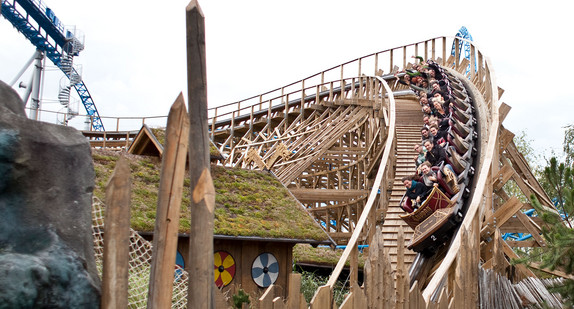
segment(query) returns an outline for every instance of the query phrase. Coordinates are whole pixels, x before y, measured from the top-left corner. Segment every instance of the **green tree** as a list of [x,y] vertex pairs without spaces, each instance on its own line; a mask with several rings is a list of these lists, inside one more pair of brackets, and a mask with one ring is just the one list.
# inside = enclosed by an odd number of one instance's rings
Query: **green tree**
[[[532,146],[532,140],[528,138],[528,137],[525,131],[521,131],[513,137],[513,141],[517,149],[524,157],[529,165],[530,169],[533,170],[535,175],[537,175],[540,168],[537,164],[541,158],[541,156]],[[524,195],[519,187],[514,180],[510,179],[504,186],[504,190],[509,196],[513,196],[518,198],[524,203],[528,203],[528,197]]]
[[[574,274],[574,232],[572,218],[574,214],[574,171],[573,167],[574,159],[574,124],[566,127],[563,146],[564,156],[564,163],[554,156],[546,161],[546,165],[543,169],[532,165],[538,180],[555,205],[558,211],[543,206],[533,194],[530,198],[532,205],[545,223],[542,227],[542,234],[546,243],[546,247],[535,248],[522,258],[514,261],[519,263],[540,262],[540,267],[551,270],[559,270],[569,274]],[[574,280],[566,279],[563,283],[550,289],[553,292],[560,293],[565,302],[565,307],[574,307]],[[539,158],[535,153],[523,131],[515,140],[517,147],[526,158],[528,162],[536,162]],[[536,156],[529,158],[532,153]]]
[[[546,191],[554,201],[559,212],[543,207],[534,195],[530,196],[532,204],[545,224],[542,228],[542,234],[546,242],[546,246],[537,250],[532,251],[531,255],[516,262],[540,261],[542,268],[553,270],[557,269],[569,274],[574,274],[574,230],[570,219],[574,212],[574,177],[572,168],[563,163],[559,163],[556,157],[552,157],[543,171],[539,180]],[[574,306],[574,280],[566,279],[563,284],[552,287],[551,291],[560,293],[565,301],[565,305],[570,306]]]
[[548,161],[548,165],[544,169],[540,178],[539,181],[546,192],[553,200],[557,208],[563,215],[565,219],[564,221],[571,230],[572,226],[570,220],[573,208],[572,197],[574,187],[572,169],[564,163],[558,163],[557,157],[553,157]]
[[[569,274],[573,274],[574,266],[574,230],[564,224],[564,220],[557,214],[551,211],[544,209],[536,198],[532,196],[532,204],[542,216],[543,220],[547,225],[542,228],[542,233],[546,243],[546,248],[535,251],[540,254],[537,256],[531,256],[526,259],[531,260],[539,260],[541,263],[541,267],[552,271],[557,269]],[[554,286],[549,289],[552,292],[558,292],[563,298],[567,307],[574,307],[574,280],[566,278],[563,284]]]
[[533,148],[532,143],[533,140],[529,139],[525,131],[521,131],[514,136],[513,140],[515,145],[518,150],[525,158],[529,165],[530,169],[536,170],[540,167],[536,164],[541,158],[541,154],[539,153]]
[[565,156],[565,162],[568,166],[572,166],[574,162],[574,124],[573,126],[572,124],[565,127],[566,131],[565,130],[565,135],[563,143],[563,149]]

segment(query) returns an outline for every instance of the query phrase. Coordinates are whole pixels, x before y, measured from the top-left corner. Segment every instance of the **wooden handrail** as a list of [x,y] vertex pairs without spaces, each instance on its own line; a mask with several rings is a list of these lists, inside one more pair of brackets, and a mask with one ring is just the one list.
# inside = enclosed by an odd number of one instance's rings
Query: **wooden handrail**
[[[208,109],[209,118],[221,118],[220,110],[228,110],[223,114],[231,114],[230,110],[238,111],[243,110],[252,105],[257,105],[264,106],[263,102],[284,97],[287,94],[285,90],[291,88],[296,90],[287,92],[291,94],[312,88],[306,85],[314,85],[318,84],[322,85],[327,84],[325,75],[332,74],[331,81],[337,80],[342,81],[350,76],[354,76],[358,72],[354,70],[348,71],[344,70],[345,66],[357,65],[359,76],[370,76],[377,75],[378,71],[384,66],[381,55],[388,54],[388,59],[390,72],[395,64],[394,57],[395,51],[399,51],[403,53],[404,58],[409,48],[414,48],[415,52],[415,56],[419,56],[419,45],[424,46],[424,55],[428,55],[428,49],[431,48],[431,55],[434,57],[437,41],[443,45],[442,52],[442,56],[446,58],[446,50],[447,38],[451,38],[455,40],[453,37],[438,37],[410,44],[377,52],[348,61],[287,85],[238,101],[213,107]],[[374,67],[363,68],[368,66],[362,65],[368,60],[374,62]],[[249,101],[254,101],[254,104],[248,104]],[[268,100],[269,95],[274,98]],[[313,82],[314,78],[318,81]],[[430,48],[428,42],[431,42]],[[406,57],[404,61],[406,65]],[[464,40],[459,38],[455,39]]]
[[372,188],[366,204],[356,225],[353,233],[347,244],[347,246],[332,273],[326,285],[332,289],[338,278],[351,252],[356,246],[360,235],[361,235],[367,219],[372,211],[379,193],[378,193],[388,166],[389,159],[394,149],[393,145],[395,138],[396,115],[395,100],[392,91],[384,79],[376,77],[383,86],[388,95],[389,105],[389,114],[388,135],[380,165]]

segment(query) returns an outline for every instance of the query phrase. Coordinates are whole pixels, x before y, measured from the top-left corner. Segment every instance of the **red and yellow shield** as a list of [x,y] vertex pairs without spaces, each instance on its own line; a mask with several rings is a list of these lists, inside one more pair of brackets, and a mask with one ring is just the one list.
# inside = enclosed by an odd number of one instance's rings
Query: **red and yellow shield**
[[218,288],[224,287],[231,283],[235,275],[235,261],[231,254],[225,251],[216,251],[214,254],[214,277],[215,283]]

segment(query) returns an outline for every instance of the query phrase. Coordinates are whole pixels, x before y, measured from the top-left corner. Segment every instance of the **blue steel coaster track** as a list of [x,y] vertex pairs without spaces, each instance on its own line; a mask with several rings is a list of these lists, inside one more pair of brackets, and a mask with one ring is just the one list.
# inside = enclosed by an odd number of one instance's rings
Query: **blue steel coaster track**
[[[48,58],[71,80],[72,75],[79,76],[75,69],[69,69],[62,64],[62,57],[64,53],[74,56],[78,54],[73,54],[74,44],[81,44],[72,34],[64,29],[63,25],[55,15],[51,9],[47,7],[39,0],[1,0],[1,14],[39,50],[45,53]],[[94,102],[83,80],[80,79],[72,84],[76,90],[86,110],[87,114],[92,119],[92,129],[96,131],[104,131],[104,127]]]

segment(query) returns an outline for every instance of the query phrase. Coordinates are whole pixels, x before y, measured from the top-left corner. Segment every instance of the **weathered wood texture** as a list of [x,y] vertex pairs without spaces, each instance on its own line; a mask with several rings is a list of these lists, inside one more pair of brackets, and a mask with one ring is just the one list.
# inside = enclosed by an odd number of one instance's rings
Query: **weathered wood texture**
[[548,292],[547,287],[558,281],[555,280],[543,280],[536,278],[527,278],[514,285],[508,278],[499,274],[492,270],[487,270],[481,269],[479,273],[480,295],[480,300],[481,308],[489,309],[500,308],[503,303],[505,308],[523,308],[531,306],[540,306],[543,302],[547,303],[545,308],[562,308],[563,302],[559,296]]
[[[455,53],[446,60],[447,38],[438,38],[378,53],[334,68],[293,84],[262,95],[211,110],[211,138],[227,158],[224,164],[255,168],[272,168],[287,186],[304,201],[305,205],[336,241],[349,244],[327,285],[319,289],[312,302],[311,308],[332,308],[332,284],[337,280],[340,264],[348,260],[359,239],[372,245],[368,253],[383,259],[374,261],[369,255],[366,267],[365,293],[369,307],[378,308],[382,302],[403,308],[418,308],[475,307],[477,302],[478,262],[481,257],[485,262],[484,267],[489,267],[509,274],[509,245],[501,239],[501,228],[510,229],[516,227],[533,233],[533,244],[543,245],[536,222],[518,213],[531,205],[508,196],[504,190],[507,181],[514,181],[526,196],[535,195],[549,208],[549,200],[535,179],[526,162],[515,149],[512,133],[500,125],[509,110],[507,105],[498,106],[502,90],[497,85],[490,61],[471,43],[472,56],[468,60],[462,57],[458,38],[454,39]],[[464,221],[443,256],[432,260],[428,277],[409,285],[403,263],[408,263],[399,235],[404,226],[396,221],[389,201],[402,193],[394,189],[392,180],[400,171],[407,172],[409,163],[394,155],[411,147],[407,143],[398,143],[394,127],[397,118],[403,124],[415,124],[420,115],[420,107],[397,114],[389,102],[394,101],[391,92],[408,89],[395,83],[388,91],[381,68],[412,67],[406,60],[408,54],[420,55],[423,48],[424,55],[446,66],[450,74],[458,77],[475,103],[481,153],[477,155],[476,174]],[[381,287],[387,281],[387,262],[396,265],[392,278],[395,288],[391,297]],[[378,237],[375,228],[384,219],[382,236],[394,235],[383,241],[386,251],[375,250]],[[364,71],[362,65],[368,58],[374,60],[376,78],[367,77],[373,74]],[[381,189],[376,204],[363,193],[371,188]],[[349,309],[357,300],[356,288],[343,304]],[[389,163],[394,173],[379,175],[378,171]],[[359,68],[358,75],[345,70],[351,63]],[[325,81],[326,74],[336,74],[341,80]],[[319,77],[321,81],[318,85],[311,80]],[[529,276],[523,268],[520,275]],[[371,213],[374,204],[377,209],[375,214]],[[392,152],[392,159],[384,156]]]
[[221,250],[229,253],[235,260],[235,275],[231,284],[222,288],[223,292],[234,294],[234,290],[237,290],[236,286],[240,286],[245,292],[254,295],[258,295],[262,290],[255,282],[252,277],[251,269],[253,261],[263,252],[272,254],[277,258],[278,270],[278,276],[273,285],[281,287],[274,295],[275,297],[280,296],[284,298],[291,294],[291,289],[285,289],[290,286],[289,275],[293,268],[292,259],[292,249],[293,245],[289,243],[258,241],[221,240],[217,239],[214,242],[214,250],[219,251]]
[[102,301],[101,307],[106,309],[119,308],[127,308],[128,304],[128,280],[130,237],[130,222],[131,180],[129,164],[126,158],[122,156],[118,161],[110,180],[106,189],[106,207],[104,233],[105,233],[103,262]]
[[130,146],[138,131],[82,131],[82,134],[87,138],[89,142],[91,147],[98,148],[126,149]]
[[[421,142],[420,124],[410,124],[405,120],[409,119],[413,122],[421,120],[420,115],[420,106],[415,100],[399,99],[397,106],[397,118],[403,119],[397,127],[397,144],[395,170],[390,183],[390,193],[389,200],[382,227],[382,231],[391,261],[394,270],[397,266],[398,261],[399,263],[398,252],[399,248],[398,243],[399,233],[402,232],[406,244],[410,241],[415,232],[399,217],[405,213],[399,205],[401,199],[406,190],[401,180],[405,176],[411,176],[415,170],[413,144]],[[408,268],[417,254],[411,250],[404,249],[404,258],[401,262]]]
[[291,273],[289,280],[289,296],[287,300],[287,309],[293,309],[306,308],[307,306],[304,296],[300,293],[301,283],[301,274]]
[[332,303],[333,298],[332,297],[332,289],[327,285],[326,285],[319,287],[319,288],[310,303],[310,308],[313,309],[332,308],[333,304]]
[[197,1],[193,0],[189,4],[186,9],[187,62],[188,98],[190,124],[189,145],[193,145],[189,150],[190,187],[192,192],[191,207],[191,215],[190,248],[187,262],[188,272],[194,277],[189,281],[188,296],[188,309],[196,308],[209,309],[214,307],[213,242],[213,217],[215,198],[215,194],[210,172],[209,149],[210,145],[207,128],[207,93],[205,43],[205,27],[204,16]]
[[176,258],[179,222],[185,172],[185,167],[188,153],[189,131],[189,120],[183,96],[181,92],[169,111],[166,133],[166,140],[160,176],[156,222],[153,240],[153,247],[147,308],[166,308],[171,306],[174,270]]

